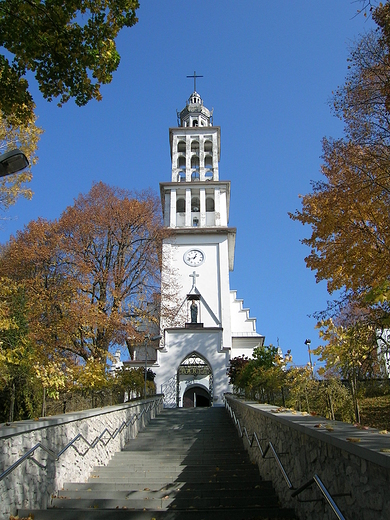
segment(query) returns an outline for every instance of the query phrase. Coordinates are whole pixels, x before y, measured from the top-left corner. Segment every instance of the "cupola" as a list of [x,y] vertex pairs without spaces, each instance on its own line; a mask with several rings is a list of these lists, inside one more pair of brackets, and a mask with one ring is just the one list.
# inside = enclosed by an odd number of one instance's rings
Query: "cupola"
[[203,101],[199,93],[195,90],[191,95],[187,101],[186,106],[182,111],[177,113],[178,119],[178,126],[183,127],[207,127],[212,126],[212,120],[213,110],[209,110],[203,105]]

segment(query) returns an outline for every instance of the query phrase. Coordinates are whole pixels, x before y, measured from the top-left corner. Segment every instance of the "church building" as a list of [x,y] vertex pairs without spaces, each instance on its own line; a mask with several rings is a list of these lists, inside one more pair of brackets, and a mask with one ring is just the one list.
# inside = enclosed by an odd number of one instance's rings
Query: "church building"
[[164,239],[162,255],[162,296],[161,339],[156,361],[151,367],[156,374],[156,391],[164,394],[165,407],[176,407],[211,406],[221,404],[223,393],[230,390],[227,373],[230,359],[243,355],[250,357],[255,347],[263,344],[264,337],[256,332],[256,319],[249,316],[249,309],[243,308],[243,301],[237,298],[236,291],[230,289],[229,274],[234,267],[236,229],[229,226],[230,182],[219,178],[220,144],[220,127],[213,125],[213,115],[197,92],[195,82],[194,90],[183,109],[177,114],[179,126],[168,129],[172,164],[170,181],[161,183],[160,187],[164,224],[170,231],[168,238]]

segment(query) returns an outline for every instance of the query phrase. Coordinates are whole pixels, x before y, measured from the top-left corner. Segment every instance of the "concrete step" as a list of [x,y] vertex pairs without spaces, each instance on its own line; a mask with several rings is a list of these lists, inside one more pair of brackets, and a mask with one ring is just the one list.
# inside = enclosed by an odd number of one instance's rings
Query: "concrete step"
[[[222,462],[220,458],[212,459],[205,458],[199,459],[199,458],[188,461],[184,461],[180,459],[174,459],[168,458],[164,460],[155,460],[151,459],[132,461],[131,459],[125,460],[118,458],[110,461],[109,467],[116,468],[125,468],[134,469],[154,467],[154,468],[169,467],[183,468],[188,467],[202,467],[203,465],[216,467],[217,465],[221,467],[238,467],[250,464],[247,459],[239,458],[235,460],[230,460],[230,458]],[[96,470],[99,466],[95,466]]]
[[[183,480],[179,478],[169,478],[164,476],[160,478],[154,477],[124,477],[120,479],[117,479],[113,482],[120,483],[125,483],[129,485],[140,487],[144,486],[145,488],[151,482],[155,486],[162,486],[165,484],[174,483],[174,484],[183,482]],[[231,477],[224,475],[214,475],[206,478],[199,476],[190,476],[185,478],[185,482],[193,484],[204,483],[214,483],[212,482],[226,483],[231,481]],[[109,477],[98,477],[99,482],[108,484],[114,481]],[[251,484],[254,480],[245,479],[245,484]],[[87,481],[90,483],[94,482],[94,478]],[[260,482],[260,479],[256,479],[256,483]]]
[[[173,443],[168,445],[162,444],[157,444],[152,448],[154,449],[147,450],[147,448],[144,444],[137,449],[136,450],[136,446],[132,446],[131,449],[123,449],[124,452],[132,452],[145,451],[151,453],[155,450],[157,451],[162,451],[168,453],[179,453],[180,455],[187,456],[195,450],[199,452],[204,454],[208,453],[213,454],[227,453],[231,452],[236,453],[243,453],[243,450],[239,449],[236,445],[226,445],[224,446],[208,444],[206,445],[199,445],[195,443],[191,445],[185,444],[179,444]],[[147,443],[150,444],[151,440]]]
[[253,508],[269,507],[278,508],[277,503],[274,496],[231,497],[226,495],[221,497],[169,496],[168,494],[161,498],[153,498],[148,496],[143,499],[137,498],[114,499],[110,498],[78,498],[74,499],[60,498],[53,498],[51,507],[55,508],[78,509],[86,509],[90,508],[103,509],[123,509],[160,510],[171,509],[184,510],[193,508],[199,510],[221,508],[227,509],[248,507]]
[[128,476],[143,476],[148,477],[170,475],[177,477],[181,475],[190,476],[202,475],[206,478],[218,474],[222,474],[237,478],[251,478],[259,475],[257,467],[253,466],[246,467],[245,465],[235,466],[212,465],[208,466],[172,466],[168,465],[165,467],[132,468],[120,467],[102,467],[92,471],[90,478],[109,476],[114,479],[119,479]]
[[[106,510],[88,509],[78,509],[76,517],[75,510],[71,509],[54,510],[52,509],[30,511],[34,516],[34,520],[138,520],[269,520],[273,519],[284,520],[290,520],[295,518],[293,510],[280,510],[264,507],[266,508],[234,508],[227,510],[219,510],[199,511],[195,510],[183,511],[175,511],[171,510],[161,511],[133,511],[125,509],[110,509]],[[29,510],[22,509],[18,511],[21,519],[29,514]]]
[[74,499],[79,498],[88,499],[98,497],[104,499],[108,498],[124,500],[125,499],[145,499],[150,497],[162,499],[167,496],[175,497],[180,493],[188,497],[214,498],[227,496],[232,497],[258,497],[261,491],[266,491],[267,496],[275,496],[271,482],[267,481],[250,488],[246,487],[237,488],[216,486],[213,488],[209,485],[190,486],[183,483],[179,486],[166,486],[162,488],[130,489],[116,490],[105,485],[94,485],[88,488],[86,483],[82,489],[75,488],[68,489],[66,485],[54,498],[59,498]]
[[258,483],[251,483],[249,486],[247,482],[238,481],[234,482],[228,482],[222,486],[218,483],[192,483],[182,482],[168,483],[162,486],[150,483],[147,487],[135,486],[130,486],[124,483],[114,483],[108,484],[97,481],[90,483],[65,483],[63,489],[57,492],[60,494],[70,491],[80,492],[97,490],[102,496],[106,493],[112,493],[116,491],[137,492],[152,492],[156,493],[160,492],[166,494],[181,490],[187,492],[194,492],[198,495],[205,496],[209,493],[215,493],[219,491],[227,495],[242,494],[248,490],[253,491],[258,493],[264,491],[268,493],[273,492],[272,482],[262,480]]
[[121,452],[113,457],[110,462],[114,464],[118,461],[127,463],[132,462],[134,463],[146,461],[163,462],[171,460],[183,462],[184,464],[200,461],[212,461],[217,459],[221,459],[227,462],[231,461],[244,460],[249,462],[249,458],[247,453],[243,451],[237,451],[229,450],[219,451],[215,450],[211,452],[196,450],[189,452],[184,452],[177,450],[168,450],[160,451],[156,453],[152,452],[139,451],[133,452]]

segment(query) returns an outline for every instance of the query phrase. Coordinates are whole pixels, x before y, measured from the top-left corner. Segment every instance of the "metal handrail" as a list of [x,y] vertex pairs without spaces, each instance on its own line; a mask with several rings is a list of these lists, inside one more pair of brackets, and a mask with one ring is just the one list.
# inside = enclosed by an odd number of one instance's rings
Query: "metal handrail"
[[[36,460],[33,455],[38,448],[40,448],[46,452],[52,460],[57,460],[71,447],[81,456],[83,457],[100,442],[105,446],[126,428],[130,425],[132,425],[146,413],[161,404],[163,397],[161,396],[156,400],[155,400],[142,409],[140,413],[133,414],[127,421],[123,421],[120,426],[115,429],[112,434],[106,427],[91,443],[82,434],[78,434],[56,454],[52,449],[39,442],[31,448],[13,464],[0,474],[0,482],[27,459],[29,459],[43,469],[48,468]],[[74,444],[78,439],[82,439],[87,445],[87,449],[82,452]],[[106,442],[103,438],[106,433],[109,436]]]
[[315,474],[309,481],[297,489],[295,489],[288,476],[281,462],[271,441],[268,441],[265,451],[261,448],[260,440],[268,440],[266,439],[259,439],[255,431],[253,433],[251,439],[245,426],[242,429],[240,422],[225,396],[223,396],[225,406],[228,411],[238,430],[241,438],[246,437],[248,444],[253,447],[254,440],[264,460],[269,450],[271,450],[274,457],[285,480],[290,490],[294,490],[291,495],[291,497],[295,497],[314,484],[316,484],[327,502],[336,516],[340,520],[346,520],[335,502],[318,475]]

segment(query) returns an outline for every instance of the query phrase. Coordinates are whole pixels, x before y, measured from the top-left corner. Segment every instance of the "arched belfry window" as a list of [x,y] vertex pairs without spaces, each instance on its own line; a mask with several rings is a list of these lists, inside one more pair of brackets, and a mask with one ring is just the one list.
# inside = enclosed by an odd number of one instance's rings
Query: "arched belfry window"
[[186,158],[182,156],[181,155],[178,159],[177,163],[177,167],[180,169],[185,169],[186,165]]
[[215,210],[214,200],[213,197],[207,197],[206,200],[206,212],[214,212]]
[[204,151],[207,152],[212,152],[212,142],[210,140],[206,140],[204,143]]
[[212,181],[213,179],[213,172],[209,170],[210,171],[206,171],[205,176],[205,180],[208,181]]
[[176,202],[176,212],[179,213],[185,213],[185,199],[183,198],[178,198]]
[[185,171],[181,170],[183,171],[180,171],[177,178],[178,182],[185,182],[186,180],[186,175]]
[[191,169],[199,169],[199,157],[196,156],[192,156],[191,159]]
[[207,169],[211,169],[213,167],[213,163],[212,156],[210,155],[206,155],[204,160],[205,168]]
[[184,152],[185,154],[186,150],[186,145],[185,141],[179,141],[177,147],[177,151],[180,152]]
[[198,120],[194,119],[196,120],[193,120],[193,127],[198,127]]
[[199,212],[200,210],[200,199],[197,197],[192,197],[191,202],[191,212]]
[[199,151],[199,142],[197,140],[193,140],[191,143],[191,152],[196,153],[200,152]]
[[191,181],[194,182],[200,181],[200,176],[199,171],[195,170],[194,170],[191,175]]

